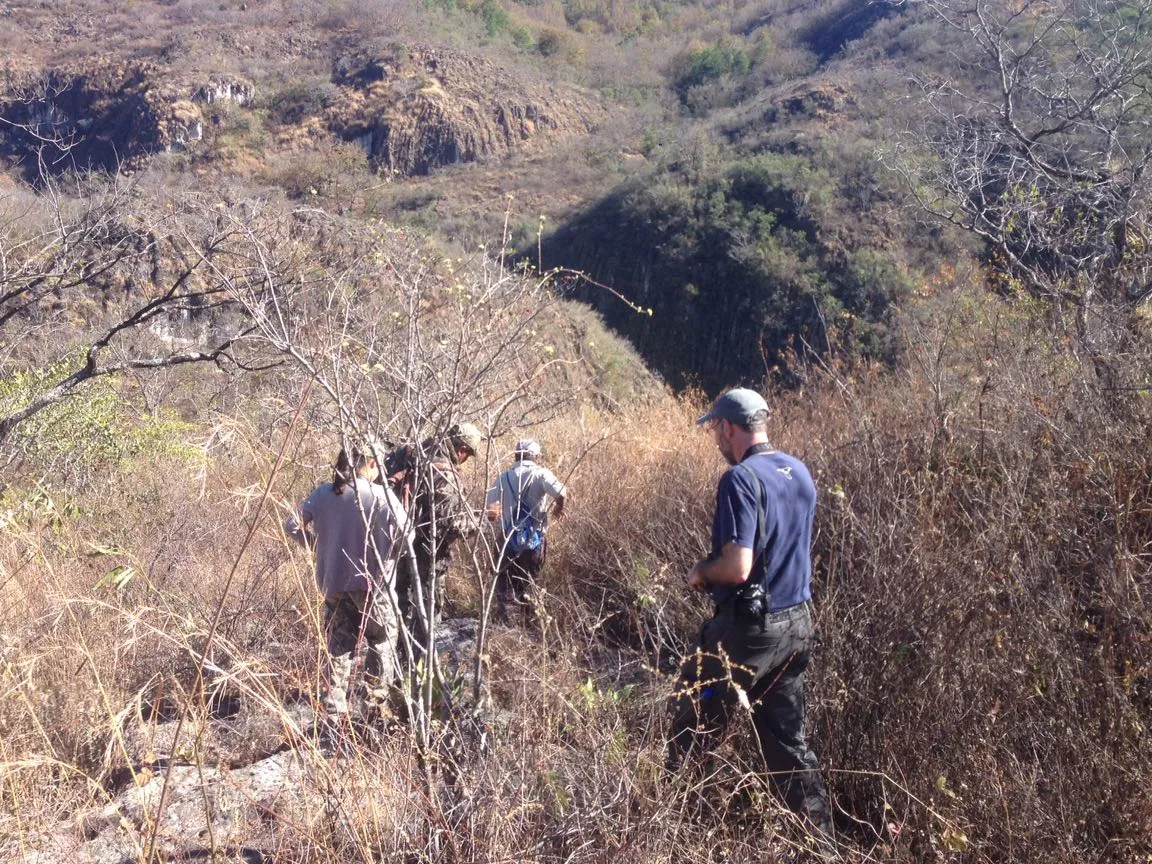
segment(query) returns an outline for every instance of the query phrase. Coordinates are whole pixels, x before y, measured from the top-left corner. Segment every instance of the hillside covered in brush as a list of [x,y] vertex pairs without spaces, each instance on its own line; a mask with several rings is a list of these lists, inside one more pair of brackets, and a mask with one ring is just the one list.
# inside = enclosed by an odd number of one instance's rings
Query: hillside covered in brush
[[[707,548],[721,455],[693,423],[717,391],[744,384],[769,397],[771,443],[805,460],[818,486],[813,582],[820,643],[807,679],[810,726],[836,812],[836,861],[1137,863],[1152,855],[1152,440],[1152,145],[1151,0],[869,2],[865,0],[140,0],[10,1],[0,7],[0,42],[8,59],[0,89],[0,860],[32,862],[731,862],[816,860],[806,830],[773,798],[744,716],[697,775],[664,771],[665,701],[707,608],[683,580]],[[405,685],[390,703],[366,704],[342,747],[323,740],[316,717],[326,639],[312,563],[281,527],[352,436],[394,445],[439,436],[463,420],[482,428],[486,446],[461,472],[474,519],[449,570],[443,618],[423,636],[408,633]],[[571,490],[565,517],[551,528],[538,627],[508,626],[490,614],[499,539],[480,516],[485,494],[523,436],[541,440],[546,463]]]
[[[11,8],[9,40],[21,46],[6,85],[4,150],[17,177],[84,169],[157,173],[181,185],[210,175],[342,213],[411,225],[466,249],[503,243],[537,266],[571,266],[653,312],[643,319],[607,292],[584,293],[669,381],[717,387],[726,382],[722,345],[732,340],[739,375],[763,375],[798,338],[848,357],[894,360],[888,315],[918,273],[930,272],[937,257],[964,253],[958,243],[905,207],[892,161],[878,158],[917,114],[913,77],[939,66],[955,72],[946,32],[922,9],[838,0],[714,7],[702,4],[424,4],[210,4],[184,0],[127,14],[95,2]],[[742,325],[730,333],[708,310],[737,309]],[[700,347],[689,355],[666,353],[683,338]]]

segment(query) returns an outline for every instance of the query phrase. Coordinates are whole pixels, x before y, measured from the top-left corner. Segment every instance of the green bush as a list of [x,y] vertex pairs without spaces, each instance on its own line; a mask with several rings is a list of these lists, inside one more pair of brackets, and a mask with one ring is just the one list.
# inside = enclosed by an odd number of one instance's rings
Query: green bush
[[748,53],[741,47],[728,43],[720,44],[690,53],[686,59],[685,67],[678,77],[676,83],[676,88],[682,97],[692,88],[728,76],[744,76],[750,71],[752,63]]
[[560,52],[563,48],[564,38],[560,33],[554,30],[549,29],[541,32],[537,40],[536,46],[539,53],[544,56],[552,56]]
[[511,21],[507,13],[498,0],[484,0],[479,11],[489,37],[493,37],[510,28]]
[[[836,202],[842,200],[838,177],[812,157],[768,152],[709,169],[707,156],[691,149],[667,176],[648,177],[617,192],[543,242],[545,267],[562,265],[584,270],[598,282],[616,287],[638,306],[654,309],[653,323],[598,293],[590,291],[611,325],[634,340],[644,357],[675,386],[700,385],[712,389],[763,374],[766,366],[787,365],[791,346],[805,342],[818,352],[832,351],[845,358],[895,359],[889,319],[893,302],[907,290],[905,276],[888,254],[866,248],[837,222]],[[681,348],[688,343],[696,347],[689,365]]]
[[[21,423],[13,433],[10,446],[42,471],[65,471],[71,477],[83,476],[96,469],[116,465],[145,452],[166,454],[188,459],[200,451],[185,444],[181,436],[192,427],[166,412],[152,413],[141,412],[123,396],[113,378],[98,378],[87,384],[81,397],[70,398],[50,406]],[[55,365],[16,373],[0,380],[0,416],[17,410],[50,389],[71,373],[81,361],[76,358],[66,358]]]

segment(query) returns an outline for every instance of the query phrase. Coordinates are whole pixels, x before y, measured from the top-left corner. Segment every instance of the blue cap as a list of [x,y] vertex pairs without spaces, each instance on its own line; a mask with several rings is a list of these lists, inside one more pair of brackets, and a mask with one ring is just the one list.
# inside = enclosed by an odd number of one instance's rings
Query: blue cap
[[768,412],[768,405],[762,396],[753,390],[738,387],[723,394],[717,398],[710,411],[697,420],[697,426],[713,420],[725,420],[743,425],[751,424],[759,412]]

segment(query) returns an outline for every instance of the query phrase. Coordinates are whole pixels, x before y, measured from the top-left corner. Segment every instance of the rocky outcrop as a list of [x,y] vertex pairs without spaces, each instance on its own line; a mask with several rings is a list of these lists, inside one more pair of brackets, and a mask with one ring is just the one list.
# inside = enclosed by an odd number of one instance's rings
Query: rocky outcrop
[[112,170],[147,153],[164,149],[179,140],[187,141],[195,137],[199,111],[189,104],[177,107],[178,97],[155,86],[155,69],[149,64],[99,63],[79,71],[56,70],[11,82],[0,104],[0,112],[9,127],[6,139],[10,150],[43,153],[45,165]]
[[250,81],[233,76],[215,75],[210,77],[209,81],[195,88],[192,96],[193,100],[209,105],[225,103],[230,103],[243,107],[250,105],[255,97],[255,87]]
[[588,133],[604,112],[597,102],[575,90],[520,80],[504,68],[484,59],[445,49],[415,48],[384,56],[361,57],[345,56],[336,60],[333,79],[342,89],[327,118],[329,126],[346,140],[360,143],[378,168],[402,175],[426,174],[437,167],[501,156],[563,136]]
[[327,769],[312,756],[286,750],[239,769],[178,765],[159,771],[139,771],[132,785],[103,808],[81,815],[72,825],[51,827],[26,834],[19,843],[0,843],[3,860],[32,864],[116,864],[142,860],[151,839],[154,821],[166,779],[168,784],[163,814],[155,833],[160,860],[274,861],[261,847],[273,846],[276,827],[282,823],[307,825],[315,815],[338,803],[319,789]]
[[[18,843],[6,843],[0,830],[0,860],[36,864],[117,864],[140,860],[154,830],[162,860],[271,861],[259,848],[273,846],[284,825],[308,824],[333,798],[326,777],[336,769],[312,743],[315,718],[308,703],[275,706],[245,697],[223,712],[216,706],[205,717],[190,717],[175,748],[176,716],[162,713],[126,721],[119,736],[108,745],[115,760],[128,763],[103,783],[110,792],[105,802],[65,823],[51,825],[22,837]],[[154,823],[162,793],[166,801],[159,826]]]
[[145,61],[129,63],[98,61],[79,68],[26,73],[10,78],[0,98],[0,113],[6,128],[2,141],[11,154],[43,153],[45,166],[61,170],[75,167],[110,171],[135,166],[152,153],[187,147],[204,138],[205,120],[200,106],[228,102],[244,106],[252,101],[255,91],[251,83],[236,77],[214,76],[202,83],[173,79],[161,65]]
[[[565,136],[589,132],[605,111],[594,98],[573,88],[524,80],[491,61],[447,49],[415,48],[380,56],[345,55],[336,60],[325,97],[298,106],[288,120],[279,117],[284,149],[321,145],[331,135],[361,145],[377,169],[404,176],[426,174],[437,167],[500,157]],[[157,60],[121,62],[106,59],[86,62],[82,67],[10,76],[0,98],[0,146],[21,158],[44,152],[44,163],[53,170],[133,168],[152,153],[189,147],[203,139],[222,105],[251,106],[257,92],[249,80],[219,73],[197,80],[177,75]]]
[[[794,86],[767,91],[748,104],[747,108],[719,127],[731,142],[740,141],[747,150],[754,151],[763,146],[758,143],[778,125],[816,121],[826,127],[835,124],[850,122],[856,105],[856,97],[849,85],[832,80],[804,81]],[[791,146],[796,146],[801,139],[793,137]]]
[[164,119],[164,127],[168,135],[167,147],[184,146],[192,142],[203,140],[203,118],[199,109],[193,102],[186,100],[178,100],[169,106]]
[[[142,860],[154,832],[160,861],[264,862],[299,859],[283,850],[298,846],[307,850],[314,830],[333,831],[337,817],[362,807],[377,814],[394,810],[397,787],[405,796],[412,791],[380,775],[379,753],[400,730],[358,713],[354,737],[362,751],[355,757],[322,734],[310,700],[302,697],[281,702],[258,689],[231,690],[219,670],[205,669],[213,696],[202,710],[190,713],[177,740],[177,706],[156,693],[119,717],[119,731],[108,743],[107,764],[120,767],[103,779],[103,797],[95,806],[64,821],[14,836],[0,820],[0,861],[27,864],[120,864]],[[453,681],[468,673],[474,663],[479,622],[474,619],[444,620],[438,627],[436,647],[444,674]],[[165,803],[158,825],[156,818],[162,795]]]
[[786,118],[803,116],[824,120],[844,113],[856,104],[854,97],[846,87],[832,82],[820,82],[815,86],[801,87],[778,97],[773,102],[771,108],[772,114],[765,117],[771,122]]

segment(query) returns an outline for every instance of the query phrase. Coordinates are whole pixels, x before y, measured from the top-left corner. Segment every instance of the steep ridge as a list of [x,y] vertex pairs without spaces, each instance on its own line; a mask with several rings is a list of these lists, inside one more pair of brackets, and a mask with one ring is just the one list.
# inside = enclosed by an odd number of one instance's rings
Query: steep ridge
[[[293,119],[313,146],[337,139],[360,144],[374,168],[405,176],[426,174],[438,167],[504,156],[518,150],[543,146],[564,136],[587,134],[607,112],[595,98],[575,90],[529,81],[490,61],[453,50],[424,47],[398,50],[386,55],[341,55],[333,64],[331,97],[314,113],[307,111]],[[12,157],[33,165],[37,155],[53,173],[74,168],[110,171],[135,168],[152,154],[177,149],[195,150],[198,142],[213,137],[221,102],[249,109],[258,97],[254,83],[236,75],[183,73],[154,59],[120,61],[100,56],[65,67],[25,71],[10,77],[0,97],[0,146]]]
[[524,81],[491,61],[448,49],[423,47],[397,51],[385,56],[343,56],[336,60],[333,78],[341,87],[341,96],[329,114],[328,123],[343,139],[359,141],[377,167],[406,176],[427,174],[436,167],[506,155],[515,150],[539,145],[554,137],[589,133],[605,112],[597,101],[574,90]]

